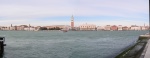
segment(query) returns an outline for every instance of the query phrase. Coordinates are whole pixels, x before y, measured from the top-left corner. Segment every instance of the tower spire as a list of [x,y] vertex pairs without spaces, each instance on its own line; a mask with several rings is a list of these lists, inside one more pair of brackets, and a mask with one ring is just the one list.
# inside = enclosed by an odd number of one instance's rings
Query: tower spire
[[72,14],[71,19],[71,21],[74,21],[74,18]]
[[74,18],[72,14],[71,19],[71,29],[74,29]]
[[12,23],[11,26],[12,28]]

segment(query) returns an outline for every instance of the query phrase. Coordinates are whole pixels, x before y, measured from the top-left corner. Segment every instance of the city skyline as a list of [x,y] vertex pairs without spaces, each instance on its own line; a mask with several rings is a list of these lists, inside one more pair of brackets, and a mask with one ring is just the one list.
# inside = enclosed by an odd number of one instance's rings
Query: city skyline
[[138,25],[142,26],[145,25],[143,24],[148,25],[149,17],[149,0],[131,0],[133,1],[127,0],[122,1],[118,0],[112,0],[114,1],[108,0],[103,1],[101,0],[60,0],[62,1],[56,0],[26,0],[22,1],[18,0],[4,0],[0,2],[0,25],[3,26],[10,26],[10,24],[17,25],[26,25],[30,24],[34,26],[38,26],[57,25],[70,25],[71,17],[73,14],[74,18],[74,22],[75,26],[79,26],[79,25],[87,23],[91,24],[95,24],[99,26],[102,25],[128,25],[126,26],[133,25]]

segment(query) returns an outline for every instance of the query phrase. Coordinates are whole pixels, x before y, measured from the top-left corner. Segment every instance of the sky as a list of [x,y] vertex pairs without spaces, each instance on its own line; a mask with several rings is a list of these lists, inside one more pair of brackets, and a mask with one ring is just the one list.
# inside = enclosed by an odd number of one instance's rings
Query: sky
[[70,25],[71,18],[72,14],[74,16],[74,20],[75,26],[78,26],[86,23],[89,24],[94,24],[98,26],[109,25],[123,25],[127,26],[132,25],[136,25],[143,26],[144,24],[148,25],[149,23],[149,0],[0,0],[0,26],[10,26],[11,24],[14,25],[27,25],[29,24],[33,26],[41,26],[60,25]]

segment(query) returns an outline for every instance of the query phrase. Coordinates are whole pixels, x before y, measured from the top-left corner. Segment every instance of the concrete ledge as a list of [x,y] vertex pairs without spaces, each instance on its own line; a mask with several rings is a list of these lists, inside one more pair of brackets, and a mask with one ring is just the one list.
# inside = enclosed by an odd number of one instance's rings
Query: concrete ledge
[[150,40],[149,40],[144,50],[142,56],[141,54],[141,58],[150,58]]
[[136,44],[130,47],[126,50],[125,50],[114,58],[137,58],[144,57],[143,54],[144,56],[143,50],[144,52],[145,48],[147,45],[149,38],[150,38],[149,35],[140,35],[138,40],[137,40]]

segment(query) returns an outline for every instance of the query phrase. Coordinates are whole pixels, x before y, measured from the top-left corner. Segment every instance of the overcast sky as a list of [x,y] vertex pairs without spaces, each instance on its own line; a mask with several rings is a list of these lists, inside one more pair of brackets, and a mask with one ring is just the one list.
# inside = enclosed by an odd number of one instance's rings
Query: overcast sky
[[149,0],[0,0],[0,26],[10,26],[10,24],[17,25],[26,24],[30,24],[34,26],[38,26],[39,25],[43,26],[50,25],[70,25],[70,19],[72,15],[74,16],[75,26],[79,26],[79,25],[87,23],[92,24],[96,24],[97,26],[108,25],[108,24],[111,25],[141,25],[141,26],[145,24],[148,25],[149,17]]

